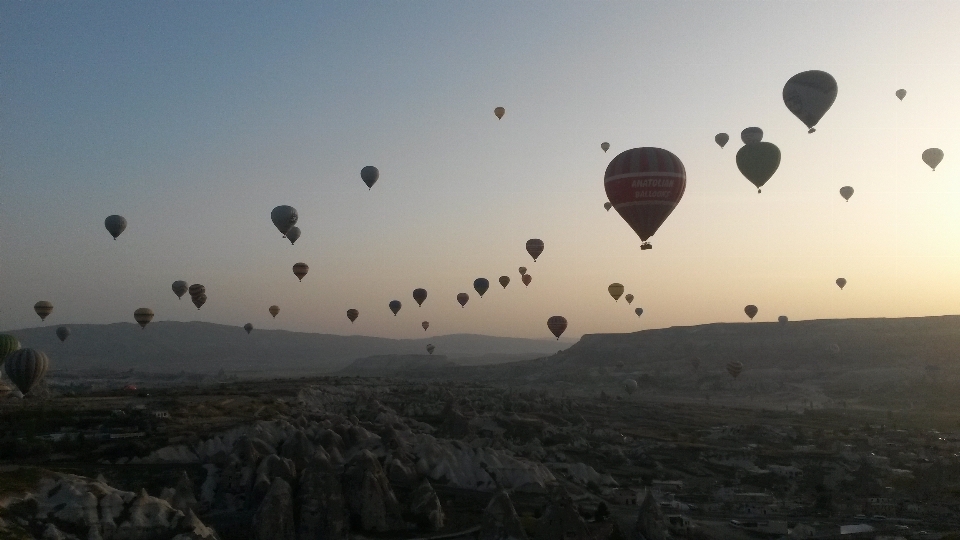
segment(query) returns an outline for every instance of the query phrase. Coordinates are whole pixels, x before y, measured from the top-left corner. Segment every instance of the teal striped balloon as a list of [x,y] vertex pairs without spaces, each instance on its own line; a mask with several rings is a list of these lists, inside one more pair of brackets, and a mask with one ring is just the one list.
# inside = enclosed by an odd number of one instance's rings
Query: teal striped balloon
[[20,344],[16,337],[9,334],[0,334],[0,364],[1,366],[8,355],[16,350],[20,349]]
[[25,396],[43,378],[49,367],[49,358],[42,352],[27,348],[22,348],[7,356],[4,367],[8,377],[21,391]]

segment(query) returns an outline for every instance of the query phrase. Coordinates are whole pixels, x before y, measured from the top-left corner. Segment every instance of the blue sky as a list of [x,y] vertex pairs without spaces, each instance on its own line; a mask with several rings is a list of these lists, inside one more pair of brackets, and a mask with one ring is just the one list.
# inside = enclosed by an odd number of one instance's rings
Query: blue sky
[[[0,12],[0,329],[37,325],[31,305],[44,298],[56,306],[47,324],[130,321],[136,307],[152,307],[159,320],[197,320],[307,331],[421,338],[420,321],[431,321],[430,334],[465,332],[546,338],[549,315],[566,315],[571,335],[744,319],[742,306],[756,303],[760,320],[953,314],[960,304],[958,203],[960,37],[951,23],[960,19],[956,1],[714,1],[703,2],[424,2],[278,3],[194,2],[2,3]],[[658,146],[676,153],[687,167],[688,189],[678,208],[652,239],[656,249],[639,253],[639,240],[615,212],[604,212],[603,170],[616,153],[638,146]],[[828,71],[839,81],[839,97],[813,135],[782,105],[781,88],[790,75],[810,68]],[[784,154],[780,169],[759,196],[734,166],[740,129],[759,125]],[[303,236],[294,247],[268,221],[270,209],[282,203],[298,208]],[[199,313],[169,290],[177,278],[206,285],[209,301]],[[103,218],[114,213],[126,216],[130,226],[115,243],[103,229]],[[482,300],[471,289],[475,277],[513,279],[505,291],[495,284]],[[617,280],[638,298],[631,307],[608,298],[605,287]],[[920,152],[935,145],[947,154],[934,174],[920,160]],[[382,178],[369,192],[358,177],[363,165],[377,165]],[[527,238],[543,238],[545,253],[535,264],[522,249]],[[312,267],[300,284],[290,267],[301,260]],[[528,266],[535,281],[524,290],[516,269]],[[418,286],[430,291],[422,309],[409,296]],[[857,190],[848,204],[836,192],[845,184]],[[722,151],[712,140],[722,130],[732,139]],[[405,303],[397,318],[386,307],[392,298]],[[472,294],[464,310],[454,300],[459,291]],[[348,307],[361,310],[355,325],[345,319]],[[832,282],[841,275],[849,280],[842,293]],[[271,303],[282,307],[276,321],[266,311]],[[898,87],[909,91],[903,103],[893,96]],[[495,106],[507,108],[503,121],[492,115]]]

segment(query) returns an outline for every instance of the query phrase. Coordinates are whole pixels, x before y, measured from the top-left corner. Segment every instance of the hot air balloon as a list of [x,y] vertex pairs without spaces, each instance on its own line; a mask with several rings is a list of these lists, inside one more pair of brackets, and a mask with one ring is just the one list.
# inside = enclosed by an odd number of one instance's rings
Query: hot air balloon
[[625,392],[630,395],[631,395],[638,389],[638,385],[636,380],[630,379],[626,379],[623,383]]
[[373,166],[369,165],[362,168],[361,173],[361,178],[368,188],[369,191],[379,178],[379,170]]
[[619,283],[613,283],[608,286],[608,291],[611,297],[613,297],[615,301],[618,301],[619,297],[623,294],[624,290],[624,286]]
[[895,93],[899,100],[903,100],[907,93],[905,89],[898,89]]
[[28,348],[23,348],[13,352],[7,356],[4,365],[8,377],[24,395],[28,394],[33,387],[43,378],[49,367],[49,358],[42,352]]
[[246,323],[243,327],[243,328],[246,332],[249,335],[252,331],[254,327],[253,326],[251,323]]
[[505,108],[503,107],[496,107],[494,111],[494,112],[498,119],[502,119],[505,113]]
[[348,309],[347,312],[347,317],[350,321],[352,323],[357,319],[359,315],[359,311],[356,309]]
[[147,308],[137,308],[134,313],[134,319],[141,327],[143,330],[147,324],[153,319],[154,313],[151,309]]
[[608,142],[604,142],[602,143],[601,144],[601,149],[606,153],[610,147],[610,145]]
[[726,367],[727,372],[735,379],[739,376],[743,369],[743,364],[740,362],[734,361],[728,363]]
[[851,198],[854,193],[854,189],[849,186],[845,186],[840,189],[839,193],[847,202]]
[[944,153],[941,149],[935,148],[929,148],[922,153],[922,160],[935,171],[936,166],[941,162],[944,157]]
[[763,132],[761,128],[757,127],[749,127],[742,130],[741,135],[741,140],[745,145],[750,144],[761,142],[763,137]]
[[477,278],[473,284],[474,288],[482,298],[484,293],[488,290],[489,286],[489,281],[485,278]]
[[290,241],[291,245],[294,245],[301,235],[301,230],[295,226],[290,228],[286,234],[287,239]]
[[634,295],[630,294],[628,294],[624,296],[624,297],[628,304],[632,304],[632,302],[634,299]]
[[532,280],[532,276],[529,274],[524,274],[522,277],[522,281],[525,286],[525,287],[529,285],[530,284]]
[[535,263],[537,259],[544,250],[544,244],[542,240],[538,239],[531,239],[526,242],[526,249],[533,259]]
[[848,281],[846,279],[841,277],[836,280],[836,283],[838,287],[842,290]]
[[268,310],[269,312],[272,316],[274,318],[276,317],[280,310],[278,306],[276,305],[271,305]]
[[125,229],[127,225],[127,221],[124,217],[117,215],[111,215],[106,218],[104,223],[105,227],[114,239],[115,240]]
[[639,307],[635,309],[635,312],[638,317],[642,315],[643,313],[643,309],[640,307]]
[[461,307],[464,307],[467,302],[468,302],[469,298],[468,294],[466,293],[459,293],[456,298],[459,303],[460,303]]
[[836,99],[838,91],[837,83],[833,76],[823,71],[812,70],[796,74],[788,80],[783,89],[783,100],[788,109],[809,128],[808,133],[813,133],[816,125],[830,108]]
[[510,281],[509,277],[505,275],[501,276],[500,276],[498,280],[504,289],[506,288]]
[[557,340],[559,340],[559,338],[563,333],[567,327],[567,321],[564,317],[560,316],[553,316],[548,319],[547,324],[548,329],[556,336]]
[[201,295],[205,294],[205,287],[200,284],[193,284],[187,289],[191,297],[197,297]]
[[34,305],[34,309],[38,316],[40,316],[41,320],[44,321],[46,317],[52,313],[53,307],[52,303],[48,301],[39,301]]
[[413,299],[417,302],[418,306],[422,306],[422,302],[423,303],[427,297],[427,291],[422,288],[418,288],[413,291]]
[[271,212],[271,219],[273,223],[282,234],[285,237],[287,233],[298,221],[298,213],[293,207],[286,205],[282,205],[274,208]]
[[686,179],[684,166],[676,156],[666,150],[650,147],[630,149],[621,153],[610,162],[605,171],[604,184],[607,197],[621,216],[642,240],[642,249],[651,249],[647,239],[654,234],[671,213],[682,197],[685,190]]
[[718,133],[715,137],[715,141],[722,149],[726,145],[729,140],[729,135],[726,133]]
[[188,286],[186,281],[179,280],[172,283],[172,289],[175,294],[178,298],[182,298],[182,296],[188,292]]
[[781,324],[786,324],[788,321],[788,317],[784,315],[782,315],[778,317],[778,322]]
[[297,279],[302,282],[302,278],[307,274],[309,270],[309,266],[302,262],[297,262],[292,268],[294,275],[299,278]]
[[400,301],[396,300],[393,300],[389,302],[388,306],[395,316],[401,308],[402,305]]
[[71,333],[70,329],[68,327],[63,326],[56,328],[56,334],[62,343],[68,338]]
[[430,323],[427,321],[423,321],[421,324],[425,332],[429,327]]
[[2,365],[6,356],[20,348],[20,343],[15,337],[9,334],[0,334],[0,365]]
[[435,349],[435,346],[431,344],[427,344],[426,349],[428,353],[428,354],[432,355]]
[[527,268],[525,267],[519,267],[519,272],[521,276],[525,275],[527,272]]
[[759,142],[743,146],[736,155],[736,160],[738,168],[743,175],[758,188],[760,194],[760,188],[771,178],[778,168],[781,160],[781,153],[777,146],[768,142]]
[[747,305],[744,309],[745,314],[752,320],[756,315],[758,312],[758,308],[754,305]]
[[603,206],[604,206],[605,210],[608,211],[612,208],[613,205],[609,202],[605,202]]
[[199,296],[192,297],[192,301],[198,310],[204,305],[207,300],[207,295],[203,294],[197,295]]

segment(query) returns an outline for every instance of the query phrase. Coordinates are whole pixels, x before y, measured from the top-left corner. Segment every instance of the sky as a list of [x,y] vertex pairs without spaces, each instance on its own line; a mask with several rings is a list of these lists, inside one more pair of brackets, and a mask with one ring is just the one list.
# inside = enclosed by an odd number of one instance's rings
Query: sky
[[[0,2],[0,329],[132,321],[135,308],[150,307],[160,320],[201,321],[300,331],[410,338],[463,332],[548,339],[547,318],[562,314],[570,322],[565,336],[747,320],[743,306],[758,305],[756,320],[920,316],[960,313],[960,104],[959,1],[619,1],[615,2]],[[688,176],[685,196],[642,253],[637,235],[614,211],[604,212],[603,170],[618,153],[642,145],[668,149],[683,161]],[[813,135],[782,103],[782,86],[793,74],[812,69],[828,71],[838,80],[838,98]],[[759,195],[734,164],[741,129],[758,125],[783,154],[781,166]],[[268,219],[273,207],[284,204],[297,208],[302,237],[290,246]],[[169,288],[175,279],[205,285],[209,301],[199,311]],[[128,228],[115,242],[102,225],[111,213],[126,216]],[[919,158],[925,148],[940,147],[947,155],[934,173]],[[380,168],[380,180],[368,191],[358,174],[366,164]],[[547,247],[536,263],[523,249],[527,239],[540,237]],[[636,297],[631,306],[606,294],[614,281]],[[31,308],[39,300],[51,300],[55,309],[43,324]],[[483,299],[471,287],[479,276],[492,282]],[[290,268],[307,262],[310,273],[299,283]],[[429,291],[422,308],[410,296],[417,286]],[[527,289],[520,283],[520,265],[534,277]],[[723,150],[713,140],[720,131],[732,138]],[[849,203],[837,191],[846,184],[856,189]],[[395,298],[404,304],[397,317],[386,306]],[[461,291],[471,294],[465,309],[455,299]],[[361,311],[353,325],[345,317],[350,307]],[[506,290],[495,282],[502,274],[512,278]],[[833,282],[840,276],[849,282],[842,292]]]

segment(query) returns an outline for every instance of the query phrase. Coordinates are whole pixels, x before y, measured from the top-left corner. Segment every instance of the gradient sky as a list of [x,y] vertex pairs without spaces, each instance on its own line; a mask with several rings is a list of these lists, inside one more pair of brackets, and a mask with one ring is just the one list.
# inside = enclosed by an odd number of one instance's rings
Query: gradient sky
[[[159,320],[192,320],[302,331],[422,338],[421,320],[431,321],[430,335],[464,332],[546,339],[548,316],[566,315],[569,336],[746,319],[743,305],[757,304],[758,320],[935,315],[960,312],[960,31],[960,1],[684,1],[656,2],[2,2],[0,11],[0,330],[37,326],[33,303],[50,299],[56,308],[45,324],[132,322],[135,308],[151,307]],[[643,253],[636,235],[614,211],[604,212],[603,169],[620,151],[639,146],[666,147],[684,162],[688,176],[686,195]],[[838,99],[811,136],[783,104],[780,90],[791,75],[810,69],[828,70],[839,81]],[[782,165],[760,195],[735,167],[741,129],[758,125],[783,153]],[[268,215],[280,203],[298,208],[303,235],[294,247],[279,236]],[[200,312],[169,290],[175,279],[205,284],[209,300]],[[106,215],[125,215],[130,225],[115,243],[102,226]],[[616,280],[637,297],[632,306],[609,298],[605,287]],[[934,173],[919,158],[926,147],[942,148],[947,156]],[[358,176],[362,166],[378,166],[381,180],[369,192]],[[525,252],[524,242],[542,238],[547,249],[535,264]],[[481,300],[471,288],[475,277],[490,278],[492,288]],[[310,264],[310,274],[299,284],[290,269],[298,260]],[[430,291],[420,309],[410,296],[416,286]],[[528,266],[534,282],[524,290],[517,267]],[[731,134],[725,150],[712,141],[718,131]],[[845,184],[857,190],[848,204],[837,193]],[[405,305],[396,318],[386,306],[394,298]],[[454,300],[459,291],[472,295],[464,310]],[[348,307],[361,311],[353,326],[344,316]],[[505,291],[494,282],[505,273],[513,280]],[[266,309],[275,302],[282,310],[274,321]],[[508,110],[501,122],[492,113],[497,105]],[[841,275],[849,281],[842,292],[833,283]],[[909,91],[902,103],[893,94],[899,87]]]

